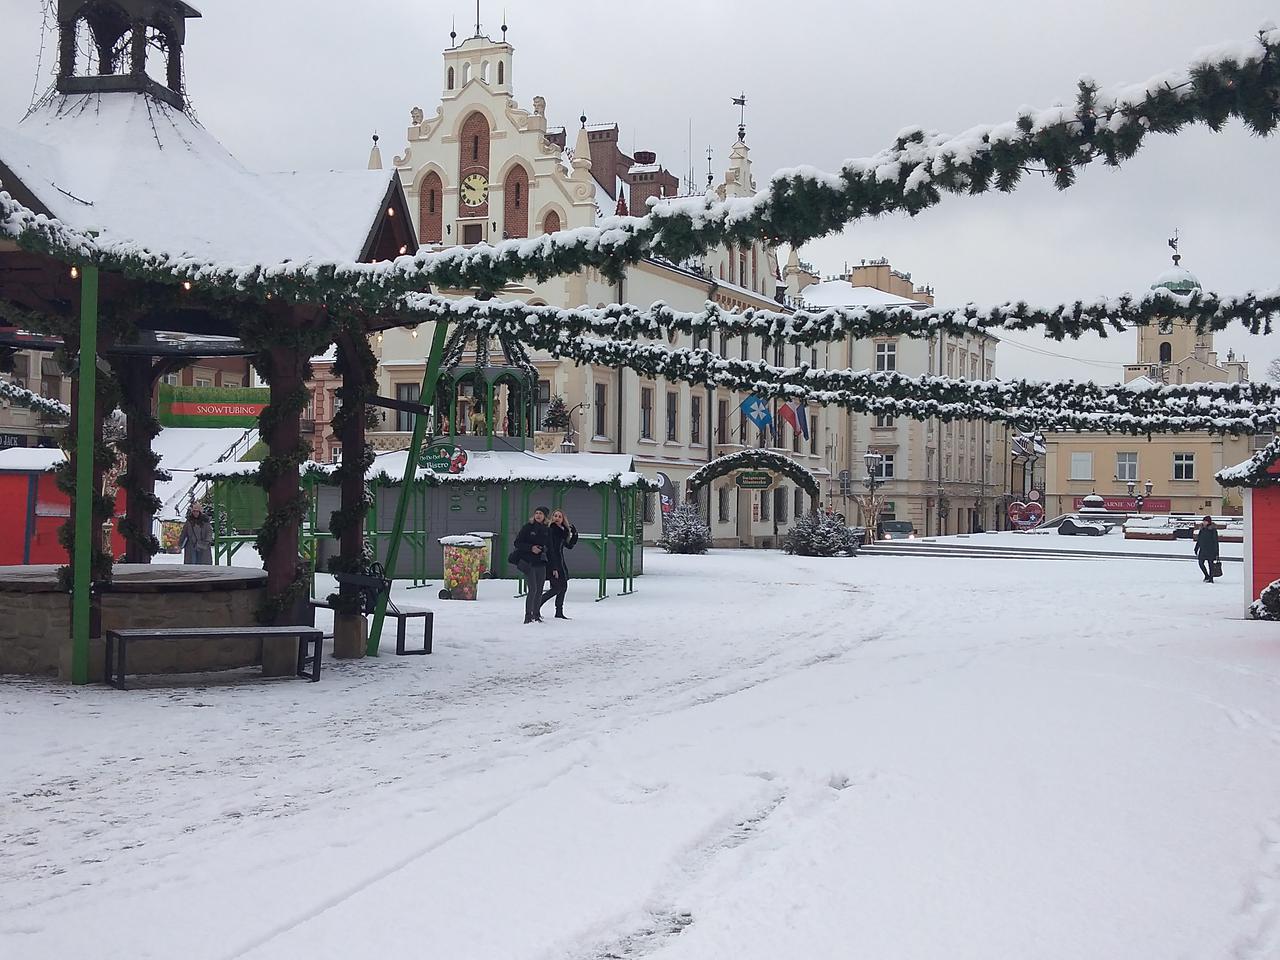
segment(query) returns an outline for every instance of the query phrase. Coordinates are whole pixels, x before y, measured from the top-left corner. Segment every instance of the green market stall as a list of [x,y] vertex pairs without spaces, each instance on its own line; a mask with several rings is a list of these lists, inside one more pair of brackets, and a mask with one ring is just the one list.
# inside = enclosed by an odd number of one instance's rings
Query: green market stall
[[[516,532],[538,506],[564,510],[579,531],[579,547],[570,564],[572,578],[597,580],[597,600],[608,596],[608,580],[620,580],[620,596],[635,592],[635,578],[643,572],[642,497],[657,485],[634,470],[633,458],[627,455],[575,454],[537,454],[515,451],[464,451],[450,444],[437,444],[425,450],[408,491],[407,515],[400,549],[387,576],[421,585],[444,576],[444,555],[439,539],[479,533],[493,533],[494,544],[490,577],[518,579],[520,574],[506,559]],[[263,491],[255,482],[256,463],[223,463],[201,469],[197,474],[210,482],[215,532],[214,563],[231,564],[241,549],[251,550],[266,511]],[[302,470],[302,485],[306,500],[300,545],[300,554],[316,571],[338,552],[338,542],[328,531],[328,516],[340,507],[340,492],[334,466],[312,462]],[[366,520],[365,537],[374,559],[386,566],[390,551],[396,510],[407,465],[407,450],[378,455],[366,475],[373,498]]]

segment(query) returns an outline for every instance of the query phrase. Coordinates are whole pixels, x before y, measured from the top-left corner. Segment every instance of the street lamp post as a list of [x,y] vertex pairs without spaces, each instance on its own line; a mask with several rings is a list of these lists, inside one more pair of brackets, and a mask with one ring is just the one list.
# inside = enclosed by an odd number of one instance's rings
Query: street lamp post
[[884,456],[877,452],[869,450],[863,456],[867,474],[862,481],[868,492],[864,499],[864,520],[868,531],[864,542],[874,542],[877,538],[878,519],[882,509],[882,499],[877,491],[886,483],[883,474]]
[[1129,495],[1135,499],[1135,512],[1140,513],[1144,510],[1145,499],[1151,496],[1154,484],[1150,479],[1144,483],[1145,494],[1141,491],[1135,492],[1137,485],[1134,480],[1127,480],[1127,488]]
[[566,412],[565,430],[565,434],[560,446],[560,453],[573,453],[575,450],[575,444],[573,438],[576,432],[572,426],[574,413],[581,409],[590,409],[590,403],[584,402],[580,402]]

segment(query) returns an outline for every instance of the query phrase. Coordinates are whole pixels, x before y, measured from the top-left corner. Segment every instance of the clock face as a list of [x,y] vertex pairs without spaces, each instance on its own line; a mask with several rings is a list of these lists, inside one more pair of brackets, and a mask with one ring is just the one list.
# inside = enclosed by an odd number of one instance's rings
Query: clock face
[[487,198],[489,185],[485,175],[477,173],[468,176],[461,181],[461,199],[466,206],[475,207],[484,204]]

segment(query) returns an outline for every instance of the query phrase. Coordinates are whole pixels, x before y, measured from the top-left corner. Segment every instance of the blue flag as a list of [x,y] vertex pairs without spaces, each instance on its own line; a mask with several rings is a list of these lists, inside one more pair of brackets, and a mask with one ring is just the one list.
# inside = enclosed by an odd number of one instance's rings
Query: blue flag
[[744,400],[740,407],[744,415],[759,429],[763,430],[772,425],[772,414],[768,402],[756,396],[750,396]]

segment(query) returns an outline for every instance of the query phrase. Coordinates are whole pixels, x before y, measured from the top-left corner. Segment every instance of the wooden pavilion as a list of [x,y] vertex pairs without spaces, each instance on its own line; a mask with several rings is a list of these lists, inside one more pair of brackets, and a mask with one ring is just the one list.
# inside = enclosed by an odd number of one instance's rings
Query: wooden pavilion
[[[98,236],[98,240],[214,263],[256,264],[387,260],[416,250],[407,203],[396,176],[379,171],[263,175],[247,170],[190,114],[182,84],[182,46],[186,20],[201,14],[181,0],[58,0],[59,63],[57,84],[14,129],[0,129],[0,215],[6,202]],[[149,563],[156,472],[150,399],[158,377],[214,350],[248,353],[269,383],[271,401],[260,426],[270,453],[261,473],[273,529],[264,555],[271,622],[289,623],[298,580],[301,419],[310,357],[335,341],[344,378],[343,451],[348,458],[364,457],[364,404],[372,391],[372,365],[365,331],[395,322],[348,311],[336,318],[323,302],[238,299],[202,290],[199,281],[166,285],[65,260],[0,237],[0,359],[31,328],[61,338],[74,363],[73,424],[72,681],[87,682],[93,582],[110,578],[110,557],[94,557],[93,530],[100,529],[107,506],[94,501],[109,457],[102,445],[104,419],[118,400],[127,415],[128,560]],[[355,519],[341,531],[342,560],[356,565],[363,541],[363,469],[361,465],[341,486],[342,506]],[[362,636],[344,643],[341,629],[335,655],[361,656]],[[77,37],[90,40],[90,57],[81,56]],[[168,332],[196,337],[176,346]]]

